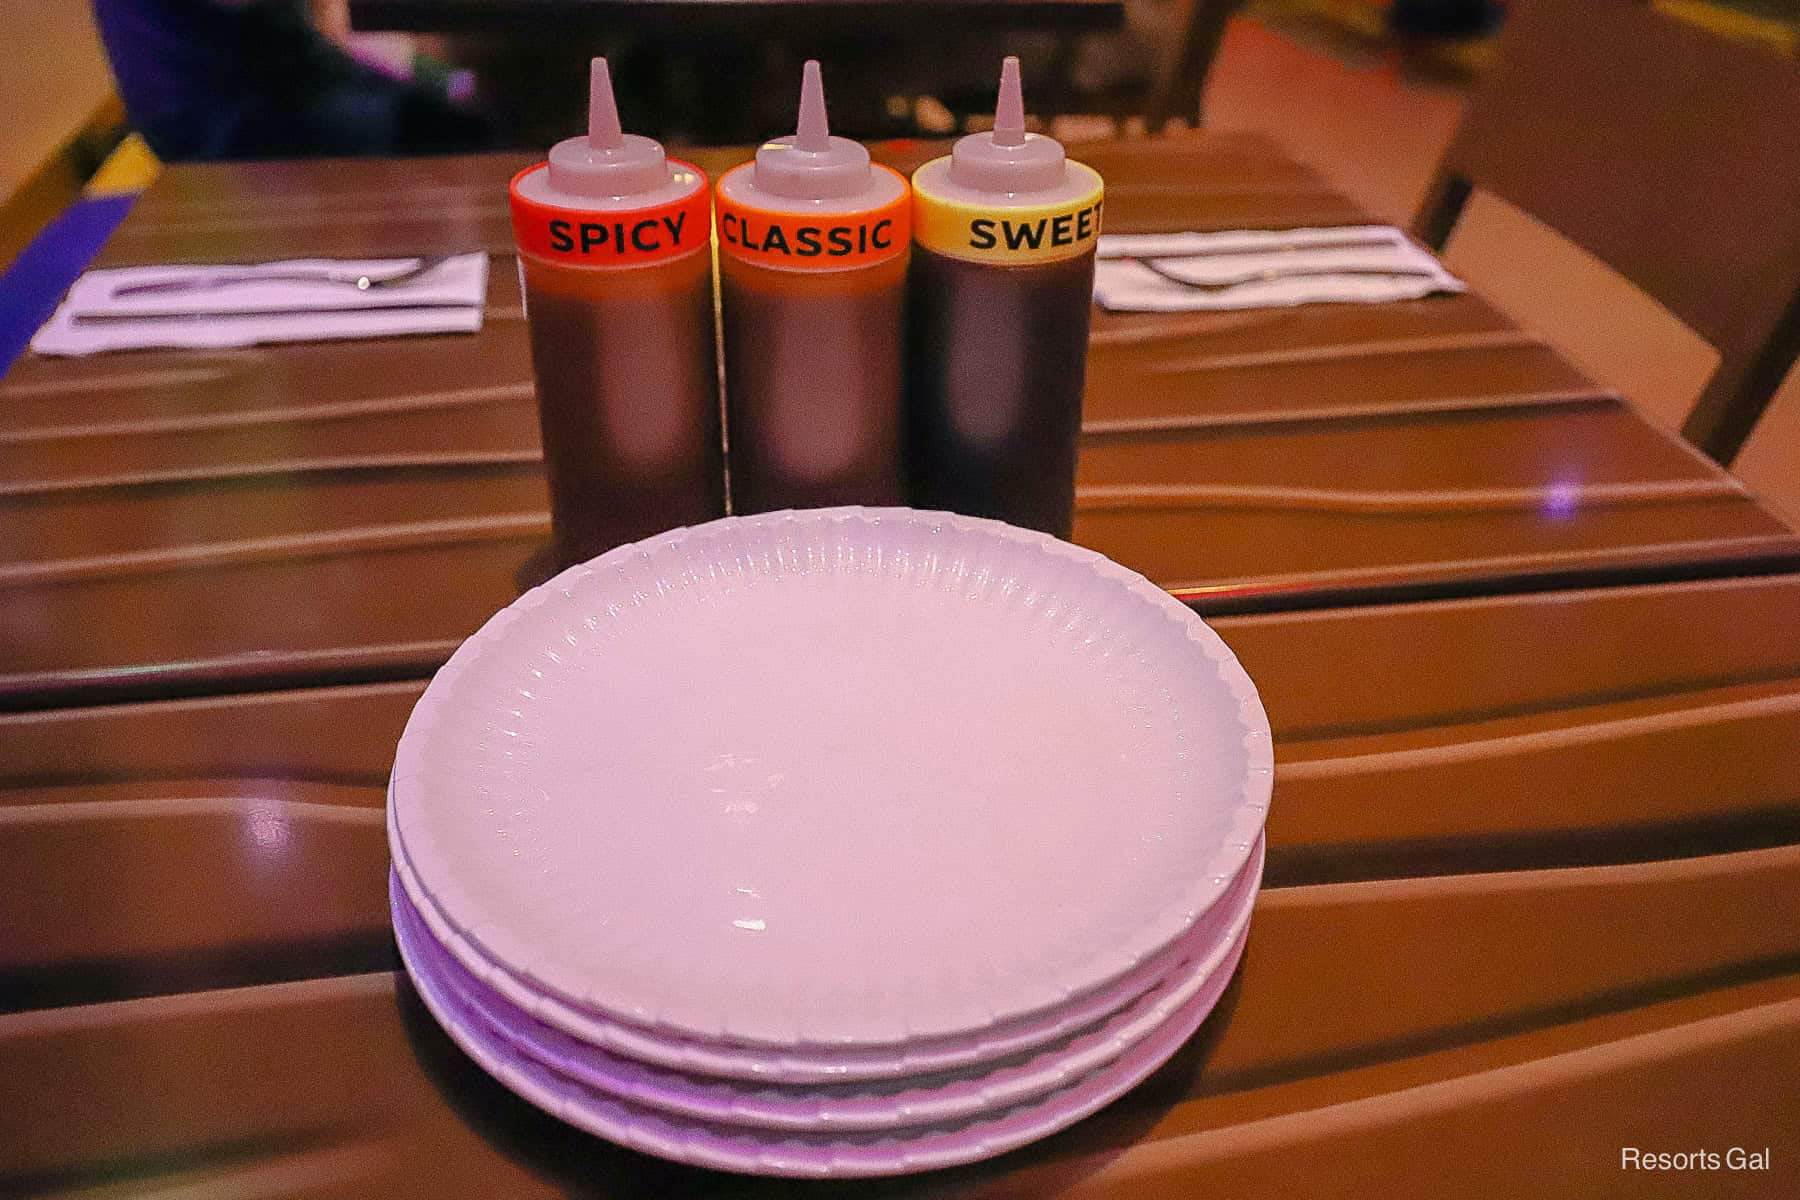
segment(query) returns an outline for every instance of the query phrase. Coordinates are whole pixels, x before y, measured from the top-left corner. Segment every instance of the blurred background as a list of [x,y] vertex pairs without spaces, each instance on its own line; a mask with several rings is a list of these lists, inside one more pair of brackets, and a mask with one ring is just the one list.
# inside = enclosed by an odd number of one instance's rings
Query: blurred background
[[[822,59],[835,131],[868,139],[949,135],[983,123],[1001,54],[1021,55],[1033,117],[1063,137],[1142,135],[1191,126],[1264,133],[1322,172],[1380,222],[1410,223],[1472,87],[1491,63],[1506,0],[1124,0],[922,0],[906,4],[514,0],[0,0],[20,54],[0,80],[0,107],[11,119],[0,144],[0,269],[89,198],[127,195],[150,182],[163,161],[516,149],[535,153],[580,129],[587,57],[609,55],[628,127],[677,144],[746,144],[790,129],[800,60]],[[1477,194],[1446,252],[1447,263],[1524,325],[1544,332],[1588,373],[1638,402],[1658,423],[1678,428],[1717,361],[1716,353],[1668,313],[1592,258],[1501,201]],[[1793,520],[1800,520],[1800,383],[1791,377],[1733,469]],[[1660,7],[1721,34],[1795,53],[1800,47],[1800,0],[1653,0]]]

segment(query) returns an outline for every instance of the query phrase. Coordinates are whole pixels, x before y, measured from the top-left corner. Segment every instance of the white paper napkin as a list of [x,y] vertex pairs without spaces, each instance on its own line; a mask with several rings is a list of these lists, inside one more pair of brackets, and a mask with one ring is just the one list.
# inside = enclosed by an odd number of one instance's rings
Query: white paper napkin
[[[1099,237],[1095,300],[1108,311],[1179,311],[1291,306],[1317,302],[1385,302],[1465,290],[1465,285],[1395,226],[1356,226],[1293,230],[1158,234],[1109,234]],[[1214,289],[1195,289],[1156,274],[1157,270],[1197,284],[1227,283],[1269,271],[1278,276]],[[1154,270],[1140,260],[1154,260]]]
[[474,252],[450,258],[417,279],[394,287],[359,290],[353,283],[325,281],[233,282],[230,286],[116,297],[117,289],[137,284],[251,274],[330,272],[379,279],[415,267],[419,259],[339,260],[307,259],[246,266],[154,266],[90,271],[77,281],[55,313],[33,338],[32,349],[42,355],[77,356],[106,351],[145,348],[226,348],[265,343],[363,338],[442,332],[476,332],[481,328],[486,294],[487,254]]

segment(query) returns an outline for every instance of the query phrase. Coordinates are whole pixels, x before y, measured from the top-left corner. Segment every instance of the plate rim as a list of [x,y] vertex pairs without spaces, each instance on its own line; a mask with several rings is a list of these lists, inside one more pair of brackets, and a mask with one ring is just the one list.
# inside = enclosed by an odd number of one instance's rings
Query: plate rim
[[[975,1063],[1031,1051],[1112,1015],[1138,1000],[1156,981],[1117,993],[1114,1004],[1104,1002],[1074,1021],[1053,1010],[1041,1015],[1049,1028],[1023,1029],[1032,1019],[1009,1023],[1006,1030],[923,1039],[897,1047],[845,1048],[764,1047],[675,1036],[617,1020],[545,993],[474,947],[449,923],[406,862],[402,844],[393,843],[391,868],[434,941],[473,977],[514,1007],[572,1037],[618,1055],[668,1070],[747,1083],[799,1086],[838,1083],[877,1083],[906,1076],[958,1070]],[[1228,885],[1226,895],[1255,870],[1259,889],[1265,845]],[[1166,967],[1171,972],[1193,956],[1189,953]],[[1183,944],[1179,938],[1160,957],[1167,956]],[[890,1057],[878,1060],[867,1057],[885,1050]]]
[[[1185,1005],[1118,1059],[1099,1067],[1066,1086],[983,1118],[876,1131],[834,1131],[888,1147],[886,1159],[848,1159],[815,1147],[796,1149],[797,1131],[722,1127],[712,1122],[657,1112],[631,1101],[608,1097],[604,1102],[624,1112],[624,1121],[580,1104],[586,1096],[601,1092],[532,1061],[533,1070],[561,1081],[560,1095],[495,1052],[488,1042],[503,1039],[487,1030],[472,1034],[454,1012],[448,1012],[435,980],[422,978],[403,950],[401,964],[424,1006],[447,1035],[473,1062],[509,1091],[556,1118],[623,1148],[699,1167],[762,1176],[801,1178],[873,1178],[912,1174],[976,1162],[1040,1141],[1109,1106],[1171,1060],[1214,1012],[1239,969],[1249,940],[1249,928],[1243,929],[1214,973]],[[985,1123],[994,1124],[1023,1113],[1032,1118],[1028,1127],[956,1142],[961,1129]],[[762,1147],[756,1155],[737,1152],[720,1137],[707,1142],[708,1134],[723,1134]],[[678,1131],[676,1136],[657,1136],[653,1123]],[[1071,1105],[1067,1099],[1086,1086],[1090,1092]]]
[[[912,1078],[850,1079],[815,1085],[714,1078],[644,1063],[562,1033],[563,1038],[618,1062],[610,1079],[604,1064],[587,1074],[571,1068],[531,1030],[520,1034],[511,1023],[518,1017],[544,1026],[541,1019],[500,997],[471,999],[468,984],[482,985],[480,980],[455,976],[455,958],[430,932],[395,874],[388,883],[397,931],[404,918],[411,935],[444,961],[417,964],[518,1055],[594,1091],[675,1117],[778,1135],[829,1130],[874,1134],[926,1124],[960,1123],[1044,1097],[1122,1058],[1206,988],[1248,933],[1259,888],[1250,882],[1229,914],[1219,935],[1121,1008],[1034,1048],[954,1069],[923,1072],[917,1079],[935,1079],[929,1088]],[[889,1096],[872,1096],[862,1113],[818,1092],[844,1085],[894,1092]],[[754,1107],[760,1089],[787,1093],[774,1106]],[[634,1081],[618,1073],[648,1069],[648,1077]],[[1006,1087],[1005,1097],[995,1097],[994,1087]]]
[[[571,566],[495,613],[450,656],[416,703],[397,746],[390,786],[391,835],[448,923],[479,950],[553,996],[616,1021],[683,1038],[774,1048],[842,1049],[902,1045],[922,1037],[976,1032],[1053,1009],[1075,995],[1112,983],[1180,937],[1221,896],[1246,863],[1265,822],[1273,779],[1273,752],[1267,717],[1253,682],[1223,639],[1186,605],[1142,576],[1094,551],[1039,533],[990,520],[925,510],[847,506],[734,516],[673,530],[615,548],[587,562]],[[658,550],[673,550],[695,537],[758,533],[766,527],[846,524],[928,525],[935,534],[946,526],[962,534],[1011,542],[1078,564],[1153,607],[1174,624],[1212,665],[1221,688],[1235,704],[1245,771],[1232,784],[1236,801],[1225,812],[1229,832],[1209,857],[1194,864],[1192,883],[1125,942],[1088,956],[1053,979],[1035,981],[1028,999],[1023,986],[985,1006],[985,1017],[955,1028],[921,1034],[907,1021],[877,1033],[813,1035],[798,1021],[791,1032],[778,1034],[736,1028],[728,1011],[708,1012],[705,1023],[592,990],[576,996],[494,940],[505,935],[504,924],[458,887],[453,873],[420,858],[418,841],[409,835],[407,814],[419,812],[418,790],[428,769],[420,763],[421,748],[465,672],[523,615],[559,597],[573,600],[577,582]]]

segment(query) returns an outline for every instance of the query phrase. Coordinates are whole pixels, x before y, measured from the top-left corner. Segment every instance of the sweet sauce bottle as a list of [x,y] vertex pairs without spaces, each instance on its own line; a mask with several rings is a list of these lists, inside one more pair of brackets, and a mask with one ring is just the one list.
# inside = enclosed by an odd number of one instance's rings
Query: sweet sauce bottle
[[666,156],[659,142],[622,132],[604,58],[592,62],[588,135],[557,143],[544,162],[520,172],[511,182],[511,209],[528,319],[553,522],[553,554],[559,567],[668,528],[715,519],[725,513],[723,459],[712,292],[710,193],[703,171]]
[[729,171],[717,181],[717,206],[731,494],[734,513],[844,504],[890,505],[904,502],[902,447],[903,331],[910,211],[905,177],[872,162],[865,147],[829,133],[818,63],[805,63],[796,134],[760,146],[754,161]]
[[1004,59],[994,129],[958,139],[951,155],[927,162],[913,175],[915,252],[912,260],[909,310],[908,449],[914,506],[998,519],[1065,538],[1070,537],[1096,246],[1102,213],[1103,181],[1094,169],[1068,159],[1057,140],[1026,132],[1017,58]]

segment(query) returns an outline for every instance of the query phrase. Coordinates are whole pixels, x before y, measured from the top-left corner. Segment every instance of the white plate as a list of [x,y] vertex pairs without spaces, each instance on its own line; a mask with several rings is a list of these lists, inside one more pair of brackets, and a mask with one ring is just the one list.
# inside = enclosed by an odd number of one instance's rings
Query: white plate
[[1167,1021],[1114,1062],[1045,1097],[969,1121],[874,1132],[818,1130],[802,1133],[737,1128],[668,1115],[590,1088],[519,1053],[418,963],[416,949],[397,925],[403,961],[423,1001],[447,1033],[476,1062],[516,1094],[573,1125],[632,1149],[699,1166],[764,1175],[807,1177],[865,1177],[918,1172],[985,1159],[1052,1134],[1116,1100],[1166,1062],[1199,1027],[1229,983],[1246,943],[1240,938],[1205,985]]
[[1243,867],[1225,895],[1175,942],[1110,985],[1031,1018],[1001,1023],[977,1034],[921,1040],[890,1046],[821,1049],[753,1046],[662,1035],[578,1008],[540,991],[479,952],[451,926],[416,881],[397,838],[392,838],[393,867],[410,904],[424,921],[431,938],[467,972],[506,1003],[572,1038],[622,1058],[690,1074],[768,1084],[823,1084],[892,1079],[960,1069],[1031,1051],[1115,1014],[1184,963],[1214,947],[1232,921],[1232,898],[1243,888],[1254,889],[1260,880],[1261,850]]
[[391,884],[396,926],[408,943],[413,970],[428,975],[514,1051],[608,1095],[669,1113],[724,1125],[817,1132],[822,1129],[875,1130],[966,1120],[1035,1099],[1074,1082],[1120,1057],[1159,1028],[1209,982],[1241,940],[1249,924],[1260,870],[1254,872],[1226,899],[1213,943],[1125,1008],[1106,1019],[1041,1049],[976,1065],[959,1072],[941,1072],[905,1079],[803,1087],[735,1082],[662,1069],[612,1055],[539,1022],[475,979],[438,945],[396,878]]
[[615,550],[526,594],[465,642],[425,691],[400,742],[392,784],[394,827],[419,881],[454,927],[483,953],[554,997],[660,1033],[769,1046],[867,1047],[969,1033],[1044,1012],[1118,979],[1177,939],[1239,873],[1262,826],[1273,771],[1267,723],[1253,687],[1223,642],[1177,600],[1093,552],[997,523],[907,510],[833,509],[726,519]]

